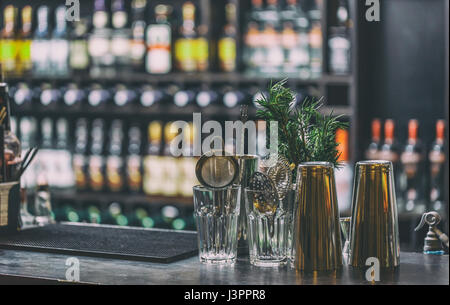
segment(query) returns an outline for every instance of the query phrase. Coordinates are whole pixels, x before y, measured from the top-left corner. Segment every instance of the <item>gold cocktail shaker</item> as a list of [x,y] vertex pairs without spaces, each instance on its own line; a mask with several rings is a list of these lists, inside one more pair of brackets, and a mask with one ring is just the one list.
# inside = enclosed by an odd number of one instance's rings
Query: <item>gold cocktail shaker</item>
[[338,269],[342,266],[342,256],[339,215],[334,174],[334,170],[332,164],[327,162],[308,162],[299,165],[297,174],[298,192],[298,204],[296,208],[294,220],[294,265],[297,270],[306,271],[330,271]]
[[400,253],[397,209],[395,191],[393,167],[391,161],[364,161],[356,163],[354,182],[352,205],[352,215],[350,233],[350,246],[349,265],[356,267],[365,267],[368,258],[375,258],[379,260],[380,267],[385,268],[392,268],[398,266],[400,261]]

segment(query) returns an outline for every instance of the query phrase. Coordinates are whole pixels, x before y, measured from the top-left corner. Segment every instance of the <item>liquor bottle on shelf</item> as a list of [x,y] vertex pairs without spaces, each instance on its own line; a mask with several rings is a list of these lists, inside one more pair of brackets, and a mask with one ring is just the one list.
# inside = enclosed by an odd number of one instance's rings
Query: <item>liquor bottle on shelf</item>
[[108,90],[104,89],[101,85],[97,84],[93,84],[90,89],[90,90],[88,94],[88,104],[93,107],[101,107],[105,105],[110,99],[111,98],[111,94]]
[[33,74],[36,76],[47,76],[51,74],[51,65],[50,61],[51,51],[51,44],[49,26],[49,6],[40,6],[37,10],[37,26],[33,38],[31,46],[31,55],[33,66]]
[[123,211],[123,207],[121,203],[116,202],[112,202],[108,207],[106,212],[105,223],[121,226],[126,226],[130,223],[129,222],[128,218],[124,215]]
[[95,119],[92,123],[90,153],[88,163],[88,174],[89,188],[93,191],[103,191],[105,186],[105,159],[103,155],[104,149],[104,136],[105,124],[102,119]]
[[266,7],[263,11],[262,13],[264,22],[269,23],[273,25],[275,29],[279,29],[280,25],[280,20],[281,12],[278,0],[266,0]]
[[135,193],[140,193],[142,189],[143,176],[142,173],[142,158],[141,154],[142,138],[141,129],[137,126],[131,126],[128,132],[128,154],[126,158],[127,187],[130,192]]
[[281,36],[275,24],[270,22],[266,22],[264,28],[263,32],[261,33],[264,44],[264,64],[260,69],[262,73],[269,75],[277,76],[282,71],[284,60],[284,56],[283,49],[281,43]]
[[194,102],[195,98],[195,93],[191,90],[188,89],[184,90],[180,90],[175,93],[173,97],[173,104],[177,106],[178,107],[186,107]]
[[283,72],[297,75],[301,78],[305,79],[310,77],[310,65],[309,30],[309,20],[301,5],[297,3],[297,0],[288,0],[286,9],[281,12],[283,23],[282,41],[284,49],[284,63]]
[[338,75],[347,75],[350,71],[350,41],[347,32],[348,32],[347,28],[343,27],[332,27],[330,30],[330,35],[328,43],[329,47],[329,72]]
[[172,226],[173,221],[180,215],[180,210],[176,207],[172,205],[166,205],[162,207],[161,212],[162,218],[165,224],[164,224],[167,228],[171,228]]
[[77,72],[84,72],[88,70],[90,61],[88,46],[88,25],[86,19],[81,19],[78,21],[74,21],[74,26],[70,43],[70,47],[69,64],[70,70]]
[[69,142],[69,124],[66,118],[59,118],[56,122],[56,149],[54,152],[54,162],[56,171],[56,175],[54,183],[57,188],[66,190],[69,189],[73,189],[75,185],[75,179],[73,170],[72,165],[72,156],[70,151]]
[[196,102],[198,106],[203,108],[216,103],[218,101],[219,97],[218,93],[216,91],[212,90],[206,86],[203,89],[198,92],[196,98]]
[[53,33],[50,44],[50,62],[52,74],[56,76],[65,76],[69,75],[69,56],[70,52],[69,43],[69,37],[67,29],[66,20],[66,6],[58,6],[55,11],[55,25]]
[[130,44],[130,58],[132,66],[135,71],[142,71],[145,63],[145,57],[147,49],[146,47],[145,36],[146,27],[145,12],[147,4],[147,0],[133,0],[131,4],[131,14],[132,18],[131,33],[132,38]]
[[[20,137],[20,141],[22,144],[22,149],[24,153],[30,149],[30,148],[35,146],[37,137],[36,134],[37,127],[37,123],[36,118],[28,117],[22,117],[19,123]],[[37,175],[36,166],[37,162],[32,162],[22,176],[21,179],[22,186],[28,189],[34,189],[36,182],[36,173]]]
[[418,139],[418,129],[419,125],[417,120],[410,120],[408,126],[408,138],[407,143],[400,156],[401,170],[399,179],[400,183],[399,187],[401,191],[402,201],[405,204],[401,207],[408,212],[414,212],[420,214],[425,212],[424,195],[424,153],[421,145]]
[[138,206],[133,208],[132,212],[127,215],[130,225],[133,226],[147,228],[152,228],[155,226],[155,222],[153,218],[149,216],[147,209],[141,206]]
[[372,135],[371,142],[368,147],[365,153],[365,156],[367,160],[375,160],[379,159],[379,154],[381,143],[381,121],[378,119],[374,119],[372,122],[371,127],[371,131]]
[[55,210],[55,216],[57,221],[77,222],[79,222],[81,218],[79,212],[71,205],[64,205],[64,206]]
[[125,8],[125,4],[124,0],[112,0],[112,22],[113,30],[111,38],[111,52],[114,57],[114,61],[115,71],[121,71],[129,67],[130,59],[130,47],[131,35],[130,30],[131,29],[127,28],[128,22],[128,14]]
[[175,55],[176,65],[179,70],[185,72],[193,72],[197,70],[196,54],[195,56],[197,34],[195,24],[195,5],[189,1],[185,1],[182,6],[182,24],[179,30],[178,37],[175,43]]
[[80,88],[79,87],[78,85],[74,83],[69,83],[71,84],[68,84],[65,90],[63,97],[63,101],[66,106],[71,107],[80,107],[82,103],[86,96],[86,94],[84,90]]
[[87,168],[88,160],[86,156],[88,143],[88,124],[87,119],[81,118],[76,121],[75,137],[75,141],[74,154],[72,160],[72,165],[75,178],[76,187],[78,191],[83,191],[87,190],[88,182],[87,172]]
[[155,8],[154,14],[155,16],[155,23],[148,25],[146,32],[147,38],[146,42],[147,46],[146,69],[147,72],[153,74],[162,74],[169,73],[172,69],[172,29],[169,20],[172,10],[172,6],[159,4]]
[[209,30],[207,24],[203,24],[198,26],[198,31],[197,29],[198,34],[194,44],[194,55],[196,63],[196,71],[203,72],[207,71],[209,67],[209,43],[208,34]]
[[258,75],[260,69],[264,64],[265,57],[263,37],[258,23],[252,21],[248,23],[245,35],[244,41],[243,60],[245,64],[247,69],[247,73],[254,75]]
[[119,192],[123,190],[125,184],[124,173],[124,163],[122,157],[123,133],[123,125],[122,121],[118,120],[114,120],[111,125],[110,134],[110,141],[108,149],[108,155],[106,158],[106,182],[108,189],[112,192]]
[[167,197],[176,196],[179,192],[179,186],[183,178],[180,174],[179,176],[180,169],[179,162],[182,158],[175,158],[172,154],[171,149],[171,145],[173,140],[177,134],[173,131],[172,126],[172,122],[166,122],[164,129],[164,144],[163,155],[161,161],[162,167],[162,174],[161,178],[162,182],[161,189],[163,196],[169,196]]
[[247,18],[248,23],[249,22],[254,22],[258,23],[262,22],[263,18],[263,0],[252,0],[251,3],[251,8]]
[[351,197],[352,185],[353,171],[351,166],[348,161],[349,161],[349,135],[347,130],[341,129],[336,130],[336,142],[339,146],[337,148],[340,153],[339,160],[342,166],[336,171],[336,185],[339,207],[339,211],[350,211],[351,207]]
[[13,95],[13,99],[16,105],[16,106],[23,107],[31,106],[33,96],[33,92],[31,88],[25,83],[21,83],[23,82],[17,84],[15,91]]
[[136,100],[137,96],[137,95],[134,90],[129,89],[124,85],[120,84],[115,87],[115,93],[113,98],[115,106],[123,107],[131,104]]
[[320,7],[322,6],[322,0],[314,0],[308,12],[309,17],[311,25],[309,34],[310,56],[311,56],[310,60],[311,76],[313,78],[319,78],[322,74],[322,70],[323,60],[322,55],[323,39],[322,35],[323,31],[321,21],[322,16]]
[[85,210],[85,213],[84,220],[88,222],[89,223],[97,224],[101,224],[103,220],[101,211],[99,207],[95,204],[88,204],[84,210]]
[[232,108],[236,107],[241,104],[242,104],[246,97],[245,93],[240,90],[231,88],[227,88],[222,91],[224,92],[222,100],[223,101],[223,105],[228,108]]
[[[44,226],[55,222],[54,218],[54,214],[52,210],[52,206],[50,190],[49,184],[47,178],[47,174],[45,171],[39,170],[37,174],[37,181],[35,193],[34,210],[35,219],[35,223],[40,226]],[[42,165],[40,162],[40,166]]]
[[162,123],[159,121],[152,121],[148,126],[147,132],[148,134],[148,144],[146,154],[144,158],[144,166],[143,187],[145,194],[150,195],[157,195],[161,194],[162,182],[163,184],[162,178],[163,170],[162,157],[160,156],[162,147]]
[[17,62],[17,66],[16,70],[18,75],[23,75],[27,74],[31,72],[32,66],[31,54],[32,22],[32,6],[28,5],[23,7],[21,13],[22,24],[19,33],[19,39],[18,46],[19,46]]
[[41,139],[40,148],[37,157],[39,164],[39,170],[45,173],[45,179],[48,183],[51,188],[55,187],[58,183],[58,176],[57,167],[54,161],[55,157],[55,142],[53,120],[48,117],[42,119],[40,123]]
[[[185,142],[189,143],[185,149],[183,156],[171,161],[176,163],[180,174],[178,177],[178,189],[177,194],[183,197],[192,197],[193,193],[192,190],[192,186],[199,185],[195,175],[195,169],[197,158],[192,157],[195,131],[192,121],[188,125],[188,132],[185,132]],[[170,162],[170,160],[167,161]]]
[[9,5],[4,8],[3,17],[4,27],[1,33],[0,38],[0,60],[2,71],[6,76],[12,75],[16,72],[17,64],[16,56],[18,51],[19,51],[16,34],[17,10],[13,5]]
[[61,97],[61,93],[58,88],[54,88],[48,83],[43,83],[40,88],[39,100],[41,105],[46,107],[55,106],[58,102]]
[[106,8],[105,0],[95,0],[93,18],[93,30],[89,37],[88,44],[88,49],[91,60],[91,66],[90,73],[92,77],[107,76],[109,77],[114,75],[114,56],[111,51],[111,46],[110,42],[111,36],[111,30],[109,27],[109,14]]
[[237,19],[236,4],[232,2],[228,2],[225,7],[225,24],[222,30],[221,36],[218,42],[218,54],[219,66],[222,71],[227,72],[233,72],[236,70],[237,62],[236,64],[237,52],[237,32],[236,25]]
[[144,85],[141,90],[140,99],[140,104],[145,107],[150,107],[159,103],[162,102],[166,94],[162,91],[152,87],[152,86],[148,85]]
[[445,200],[444,196],[445,192],[445,163],[446,159],[445,148],[445,120],[438,120],[436,124],[436,138],[429,153],[428,157],[430,164],[430,192],[429,196],[430,202],[430,209],[439,212],[445,212]]

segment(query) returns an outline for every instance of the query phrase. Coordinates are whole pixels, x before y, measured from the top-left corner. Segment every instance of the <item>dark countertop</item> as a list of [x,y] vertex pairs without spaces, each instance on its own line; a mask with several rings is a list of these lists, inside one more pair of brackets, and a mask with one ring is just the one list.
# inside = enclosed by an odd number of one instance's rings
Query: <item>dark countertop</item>
[[[247,259],[239,259],[234,266],[218,266],[201,264],[196,257],[169,264],[152,263],[78,256],[80,264],[80,282],[98,284],[164,284],[187,285],[283,285],[310,284],[369,284],[365,279],[364,272],[357,272],[346,266],[338,273],[317,275],[299,274],[289,267],[275,268],[266,268],[251,266]],[[56,283],[65,281],[67,255],[10,250],[0,250],[0,284],[16,283]],[[381,280],[378,284],[427,284],[449,285],[449,255],[439,256],[430,256],[419,253],[412,253],[402,252],[401,257],[401,264],[396,272],[381,273]]]

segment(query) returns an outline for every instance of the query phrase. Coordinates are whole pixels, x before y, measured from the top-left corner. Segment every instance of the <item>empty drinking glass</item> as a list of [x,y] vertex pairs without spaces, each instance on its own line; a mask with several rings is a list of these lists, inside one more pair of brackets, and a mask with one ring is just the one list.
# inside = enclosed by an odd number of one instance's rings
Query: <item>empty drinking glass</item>
[[240,186],[237,185],[224,188],[216,189],[211,189],[201,186],[196,186],[193,188],[194,196],[194,213],[196,220],[198,236],[199,256],[201,262],[212,264],[224,264],[228,263],[232,264],[236,261],[237,249],[237,232],[240,203]]
[[265,195],[265,190],[253,190],[246,187],[245,193],[247,216],[248,223],[247,230],[247,235],[249,246],[250,260],[251,264],[259,266],[279,266],[287,263],[287,257],[289,224],[290,216],[288,212],[288,203],[290,196],[287,196],[278,201],[275,205],[268,205],[264,199]]

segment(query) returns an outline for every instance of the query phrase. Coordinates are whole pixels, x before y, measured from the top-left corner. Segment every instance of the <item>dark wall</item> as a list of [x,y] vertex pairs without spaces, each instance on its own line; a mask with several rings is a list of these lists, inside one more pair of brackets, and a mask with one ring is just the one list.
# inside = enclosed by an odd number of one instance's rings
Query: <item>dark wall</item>
[[[375,117],[395,119],[397,123],[396,136],[402,144],[406,139],[408,119],[415,118],[420,121],[420,127],[419,136],[426,140],[427,144],[435,138],[435,120],[446,118],[445,93],[447,83],[445,79],[445,58],[447,51],[445,41],[445,20],[446,0],[380,0],[381,6],[381,21],[369,23],[364,18],[364,5],[360,14],[360,53],[359,64],[360,86],[359,105],[361,134],[359,135],[360,145],[366,145],[370,136],[370,120]],[[364,147],[360,147],[359,153],[361,157]]]

